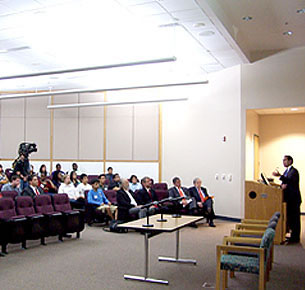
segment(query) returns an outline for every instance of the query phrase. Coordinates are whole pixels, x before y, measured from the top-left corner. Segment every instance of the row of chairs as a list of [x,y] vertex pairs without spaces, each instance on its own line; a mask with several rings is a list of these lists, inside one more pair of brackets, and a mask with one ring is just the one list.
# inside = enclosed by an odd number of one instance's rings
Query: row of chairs
[[77,210],[72,210],[69,200],[68,195],[64,194],[58,194],[54,195],[39,195],[34,200],[30,197],[27,196],[5,197],[0,198],[0,241],[2,248],[2,253],[7,254],[7,246],[10,242],[14,244],[21,243],[23,248],[26,249],[26,241],[40,239],[42,245],[46,245],[45,238],[51,236],[58,236],[59,240],[63,242],[63,237],[69,233],[76,233],[77,238],[80,238],[80,233],[84,228],[84,212]]
[[234,278],[235,273],[236,271],[259,275],[259,290],[265,289],[267,280],[269,282],[269,274],[271,270],[274,256],[273,245],[275,234],[277,224],[281,213],[277,212],[268,220],[254,220],[246,219],[241,221],[241,223],[236,225],[230,236],[225,236],[222,245],[216,245],[217,257],[216,280],[216,289],[220,289],[221,281],[221,271],[222,273],[222,289],[228,288],[228,270],[230,273],[230,278]]

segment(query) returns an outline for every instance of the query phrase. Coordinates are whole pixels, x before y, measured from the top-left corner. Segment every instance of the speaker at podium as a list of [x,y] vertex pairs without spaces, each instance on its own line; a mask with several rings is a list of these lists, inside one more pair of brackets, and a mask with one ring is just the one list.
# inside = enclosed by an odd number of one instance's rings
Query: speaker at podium
[[286,203],[284,202],[282,189],[277,185],[270,183],[263,173],[262,175],[262,182],[254,181],[245,181],[245,219],[269,220],[275,212],[280,212],[281,214],[276,231],[275,242],[277,245],[285,241],[286,229]]

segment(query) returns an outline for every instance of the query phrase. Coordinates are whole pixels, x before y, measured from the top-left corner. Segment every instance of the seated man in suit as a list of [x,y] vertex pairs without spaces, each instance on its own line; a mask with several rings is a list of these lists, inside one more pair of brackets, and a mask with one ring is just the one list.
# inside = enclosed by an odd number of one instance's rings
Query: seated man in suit
[[[129,191],[129,181],[126,179],[122,179],[121,188],[121,189],[117,191],[117,195],[118,215],[118,220],[123,221],[127,221],[131,220],[133,215],[137,215],[140,218],[144,218],[147,214],[147,210],[146,208],[142,209],[140,204],[139,206],[137,202],[131,191]],[[149,212],[151,215],[153,212],[151,209]]]
[[190,195],[195,199],[196,203],[196,205],[195,214],[199,212],[203,213],[204,216],[206,216],[208,222],[210,227],[215,227],[213,220],[215,216],[213,208],[213,201],[212,199],[207,192],[206,188],[202,187],[202,182],[200,178],[195,178],[193,181],[194,186],[189,189]]
[[28,176],[28,181],[29,185],[22,191],[21,195],[24,196],[29,196],[33,198],[35,198],[37,195],[44,194],[44,192],[41,187],[38,186],[39,182],[38,177],[35,175],[32,175]]
[[150,177],[145,176],[147,177],[142,178],[141,182],[142,186],[142,189],[137,191],[137,197],[138,203],[142,205],[150,203],[158,200],[155,191],[150,187],[152,186]]
[[185,197],[175,205],[178,207],[179,210],[185,209],[187,214],[193,214],[194,209],[196,208],[196,204],[195,201],[190,195],[187,188],[181,186],[181,181],[179,177],[175,177],[173,178],[173,182],[174,186],[173,187],[169,189],[169,197],[177,198],[178,197]]

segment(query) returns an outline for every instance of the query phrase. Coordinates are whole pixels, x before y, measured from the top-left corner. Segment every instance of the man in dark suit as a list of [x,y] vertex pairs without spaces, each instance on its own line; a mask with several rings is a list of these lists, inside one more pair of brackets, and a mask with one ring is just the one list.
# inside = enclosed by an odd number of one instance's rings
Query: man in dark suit
[[29,185],[22,191],[21,195],[24,196],[29,196],[33,198],[35,198],[37,195],[44,194],[44,191],[37,185],[39,184],[38,177],[35,175],[30,175],[32,176],[28,176],[28,181]]
[[202,213],[206,217],[210,227],[215,227],[213,220],[215,218],[215,214],[213,208],[213,201],[212,199],[207,192],[206,188],[202,187],[202,182],[200,178],[195,178],[193,181],[194,186],[189,189],[190,195],[195,199],[196,203],[196,210],[194,210],[198,213]]
[[137,199],[139,204],[144,205],[150,203],[154,201],[158,201],[155,191],[151,188],[152,185],[151,180],[149,177],[145,177],[141,179],[142,189],[138,191],[137,192]]
[[[174,177],[173,180],[173,187],[169,189],[169,197],[177,198],[178,197],[184,197],[182,200],[177,203],[176,202],[176,207],[181,211],[186,211],[187,214],[193,214],[196,207],[195,199],[191,197],[187,188],[182,186],[181,185],[181,181],[179,177]],[[196,227],[196,225],[192,223],[192,226]]]
[[287,243],[300,243],[300,230],[301,226],[300,215],[300,206],[302,201],[299,186],[299,174],[297,169],[292,166],[293,162],[293,158],[289,155],[285,155],[283,160],[283,164],[286,168],[285,172],[281,175],[278,171],[273,172],[273,175],[279,177],[282,182],[281,187],[284,193],[284,200],[287,204],[287,220],[288,228],[291,232],[291,235]]
[[[133,217],[137,216],[141,218],[145,217],[147,213],[147,209],[145,208],[141,208],[141,204],[139,206],[133,194],[129,189],[129,181],[126,179],[122,179],[121,188],[121,189],[117,191],[117,195],[118,215],[118,220],[124,221],[128,221],[132,219],[133,219]],[[149,214],[153,214],[152,210],[149,210]]]

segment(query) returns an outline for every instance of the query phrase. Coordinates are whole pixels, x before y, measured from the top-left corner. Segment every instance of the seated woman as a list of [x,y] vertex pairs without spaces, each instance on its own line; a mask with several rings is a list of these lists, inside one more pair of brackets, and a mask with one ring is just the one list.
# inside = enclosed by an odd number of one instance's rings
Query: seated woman
[[77,188],[78,184],[80,184],[80,181],[78,180],[76,171],[71,171],[70,175],[70,179],[71,181],[75,188],[76,186]]
[[129,188],[132,192],[136,192],[137,190],[141,190],[142,188],[142,186],[139,181],[136,175],[131,175],[130,179],[129,180]]
[[42,164],[40,167],[38,175],[39,175],[40,178],[42,176],[40,175],[48,176],[48,174],[47,169],[45,164]]
[[100,187],[100,182],[98,179],[94,179],[91,184],[92,188],[88,193],[88,203],[92,205],[93,205],[94,209],[103,213],[105,213],[106,212],[109,217],[113,220],[117,210],[117,206],[112,205],[110,201],[109,201]]
[[8,183],[9,181],[3,169],[3,167],[0,163],[0,183],[1,185],[4,184]]
[[55,193],[57,192],[57,188],[49,178],[48,179],[44,172],[40,173],[39,185],[43,190],[46,193]]
[[85,205],[85,201],[83,197],[79,197],[78,193],[75,187],[72,182],[71,183],[70,177],[67,173],[62,180],[65,181],[61,184],[58,190],[58,194],[67,194],[70,200],[70,201],[72,208],[78,208],[83,209]]

